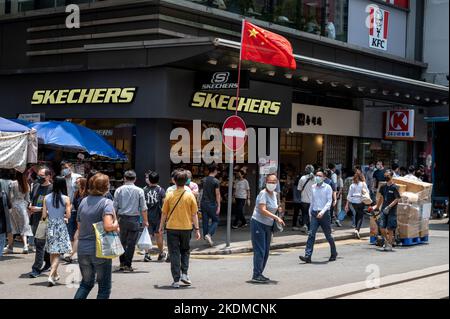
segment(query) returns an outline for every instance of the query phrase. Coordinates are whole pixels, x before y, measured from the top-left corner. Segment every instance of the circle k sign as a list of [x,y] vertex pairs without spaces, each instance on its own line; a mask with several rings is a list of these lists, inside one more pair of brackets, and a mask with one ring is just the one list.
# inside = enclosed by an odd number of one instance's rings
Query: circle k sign
[[224,145],[230,150],[234,152],[238,150],[244,146],[246,141],[246,125],[244,121],[241,117],[237,116],[229,116],[225,121],[223,125],[222,131],[223,141]]
[[388,111],[386,115],[386,132],[385,139],[410,139],[414,138],[414,110],[395,110],[393,111]]

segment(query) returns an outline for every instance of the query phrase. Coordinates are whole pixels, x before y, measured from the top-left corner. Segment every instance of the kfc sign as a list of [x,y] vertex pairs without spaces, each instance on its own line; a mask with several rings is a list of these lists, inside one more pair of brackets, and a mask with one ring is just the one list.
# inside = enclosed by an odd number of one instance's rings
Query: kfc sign
[[385,139],[414,139],[414,110],[396,110],[394,111],[388,111],[386,114],[386,130]]
[[385,2],[394,6],[399,7],[406,9],[409,9],[409,0],[382,0]]
[[375,6],[370,7],[370,15],[369,38],[369,46],[372,48],[387,51],[388,39],[389,20],[390,12],[379,8]]

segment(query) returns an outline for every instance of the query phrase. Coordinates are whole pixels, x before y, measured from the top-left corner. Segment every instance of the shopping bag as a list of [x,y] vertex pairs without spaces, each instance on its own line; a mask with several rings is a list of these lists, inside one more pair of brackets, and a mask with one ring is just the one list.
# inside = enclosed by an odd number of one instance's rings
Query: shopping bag
[[148,250],[152,249],[152,243],[150,235],[146,226],[143,230],[141,235],[138,241],[137,245],[139,249],[144,250],[144,249]]
[[40,220],[36,231],[35,238],[41,240],[46,240],[48,224],[48,219],[44,219],[46,220]]
[[105,231],[103,222],[93,223],[94,228],[96,237],[96,257],[106,259],[113,259],[121,256],[124,252],[119,236],[119,233],[115,231],[111,232]]

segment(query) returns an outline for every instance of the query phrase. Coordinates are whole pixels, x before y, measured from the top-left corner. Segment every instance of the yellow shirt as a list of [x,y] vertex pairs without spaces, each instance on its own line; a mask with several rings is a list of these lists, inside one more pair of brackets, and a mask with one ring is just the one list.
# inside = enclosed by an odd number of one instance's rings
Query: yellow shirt
[[[198,212],[198,208],[197,203],[195,197],[192,193],[177,189],[174,191],[167,194],[162,208],[162,212],[166,219],[167,224],[166,228],[170,230],[192,230],[193,226],[193,216]],[[174,210],[173,208],[179,199],[183,192],[185,193]],[[167,218],[169,219],[167,223]]]

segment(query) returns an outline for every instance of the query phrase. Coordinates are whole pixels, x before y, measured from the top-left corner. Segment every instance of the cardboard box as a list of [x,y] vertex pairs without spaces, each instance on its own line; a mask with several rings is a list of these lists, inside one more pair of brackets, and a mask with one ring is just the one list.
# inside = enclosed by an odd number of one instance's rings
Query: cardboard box
[[419,237],[422,237],[429,236],[429,219],[424,219],[422,220],[421,220],[419,228]]
[[419,181],[413,181],[403,177],[394,177],[393,180],[396,184],[406,185],[406,192],[417,193],[418,195],[419,201],[427,200],[431,200],[431,197],[433,184],[423,182]]
[[399,203],[397,207],[397,220],[399,224],[410,224],[414,223],[414,224],[418,223],[421,219],[421,207],[419,206],[408,204]]
[[401,195],[401,201],[404,203],[418,203],[419,201],[419,197],[417,193],[407,192],[403,192]]
[[401,239],[410,238],[414,238],[419,237],[419,223],[415,224],[399,224],[397,229],[399,236]]

